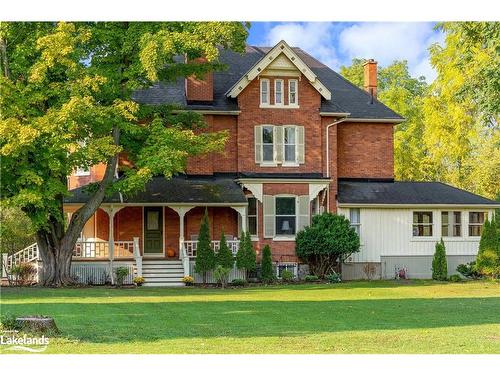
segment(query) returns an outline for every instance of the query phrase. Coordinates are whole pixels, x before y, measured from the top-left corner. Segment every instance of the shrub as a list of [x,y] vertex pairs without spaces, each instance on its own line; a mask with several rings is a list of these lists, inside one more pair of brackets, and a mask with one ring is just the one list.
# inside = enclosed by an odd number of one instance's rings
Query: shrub
[[353,228],[351,228],[350,223],[344,216],[331,213],[324,213],[313,217],[311,225],[298,232],[296,238],[296,255],[308,263],[312,273],[321,277],[334,271],[339,262],[343,262],[348,256],[355,252],[359,251],[360,245],[359,237]]
[[450,282],[461,282],[462,280],[462,279],[459,274],[454,274],[450,276],[449,279]]
[[116,282],[117,286],[121,287],[123,284],[124,279],[129,275],[129,271],[127,267],[118,267],[115,272],[116,274]]
[[500,258],[494,250],[488,249],[479,254],[476,261],[476,269],[483,275],[490,278],[498,278],[500,275]]
[[220,245],[218,253],[216,255],[216,264],[221,266],[227,269],[232,269],[234,264],[234,258],[232,253],[227,244],[226,240],[223,229],[221,235]]
[[467,278],[478,279],[482,276],[481,275],[477,270],[476,267],[476,263],[477,262],[473,261],[472,262],[465,264],[461,264],[457,267],[456,271],[458,272],[463,276]]
[[305,281],[308,282],[315,282],[319,280],[319,277],[315,275],[306,275],[304,278]]
[[294,280],[294,274],[292,271],[285,269],[284,269],[281,274],[281,278],[283,282],[290,282]]
[[181,282],[184,282],[186,286],[193,285],[194,283],[194,278],[192,276],[186,275],[188,276],[184,276],[181,280],[183,281]]
[[14,276],[16,285],[27,285],[33,282],[35,279],[37,271],[35,263],[24,262],[19,264],[12,267],[11,270],[11,274]]
[[231,283],[234,286],[242,286],[246,285],[246,280],[242,279],[233,279]]
[[195,272],[202,275],[204,284],[206,283],[206,279],[207,273],[215,268],[216,264],[216,257],[211,244],[210,235],[208,216],[207,208],[201,222],[196,253],[195,266]]
[[340,274],[334,271],[333,272],[327,275],[326,275],[325,279],[330,283],[339,283],[341,282],[341,278]]
[[20,329],[19,324],[16,320],[16,316],[12,314],[2,314],[0,317],[0,323],[1,327],[0,328],[2,331],[5,330],[16,330]]
[[432,263],[432,279],[436,280],[443,281],[447,280],[447,267],[446,252],[444,242],[441,238],[441,241],[436,243],[435,248],[435,252],[434,257]]
[[137,276],[133,278],[133,283],[137,285],[137,286],[141,286],[143,285],[145,281],[144,277],[140,276]]
[[248,277],[248,273],[254,271],[256,268],[256,254],[254,250],[252,245],[250,233],[247,232],[242,234],[240,245],[236,257],[236,262],[237,268],[245,270],[246,277]]
[[500,227],[497,223],[500,218],[494,217],[491,222],[485,221],[482,232],[479,247],[478,255],[476,262],[475,270],[485,277],[496,278],[500,277]]
[[219,265],[215,268],[214,273],[214,277],[217,283],[220,284],[223,289],[227,283],[228,278],[231,270],[230,268],[226,268],[221,265]]
[[271,249],[270,249],[269,245],[265,245],[263,249],[262,255],[261,270],[261,278],[263,282],[267,283],[271,282],[275,279],[275,275],[273,270],[272,259]]

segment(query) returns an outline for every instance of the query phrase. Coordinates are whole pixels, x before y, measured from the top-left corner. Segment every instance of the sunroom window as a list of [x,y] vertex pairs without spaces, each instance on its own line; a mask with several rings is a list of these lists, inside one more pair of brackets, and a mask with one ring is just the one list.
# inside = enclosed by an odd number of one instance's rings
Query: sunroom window
[[441,211],[441,217],[442,237],[461,237],[461,211]]
[[275,197],[275,208],[276,214],[275,221],[276,235],[295,235],[296,231],[296,201],[295,197]]
[[469,236],[473,237],[477,237],[481,236],[484,222],[488,215],[484,212],[469,212]]
[[417,211],[413,213],[413,237],[431,237],[433,234],[433,215],[431,211]]

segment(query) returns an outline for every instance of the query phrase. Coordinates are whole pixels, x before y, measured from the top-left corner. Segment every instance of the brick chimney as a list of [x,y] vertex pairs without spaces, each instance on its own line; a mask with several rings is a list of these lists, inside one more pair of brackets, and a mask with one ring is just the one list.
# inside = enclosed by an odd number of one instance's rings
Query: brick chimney
[[364,89],[373,96],[372,97],[376,98],[377,94],[377,62],[372,59],[368,59],[364,64]]
[[[185,81],[185,90],[186,98],[187,102],[213,102],[213,73],[209,72],[201,79],[197,79],[193,76],[187,77]],[[191,61],[194,63],[205,63],[207,60],[204,58],[198,58]]]

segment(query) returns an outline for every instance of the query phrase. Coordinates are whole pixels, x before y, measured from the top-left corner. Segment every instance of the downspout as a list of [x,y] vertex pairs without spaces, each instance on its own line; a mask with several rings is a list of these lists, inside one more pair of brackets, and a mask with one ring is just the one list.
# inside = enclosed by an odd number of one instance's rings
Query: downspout
[[[330,176],[329,154],[329,130],[331,126],[336,125],[346,120],[348,116],[346,116],[326,126],[326,130],[325,134],[326,138],[326,175],[328,179]],[[331,211],[330,210],[330,193],[328,188],[327,193],[327,212]]]

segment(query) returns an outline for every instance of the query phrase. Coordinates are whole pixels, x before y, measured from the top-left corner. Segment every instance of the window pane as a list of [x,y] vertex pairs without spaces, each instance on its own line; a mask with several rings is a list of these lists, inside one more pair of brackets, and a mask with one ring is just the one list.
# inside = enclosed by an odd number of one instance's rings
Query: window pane
[[478,225],[472,225],[470,226],[469,227],[469,236],[481,236],[482,232],[482,226]]
[[295,215],[295,198],[291,197],[280,197],[282,198],[277,197],[276,200],[276,215]]
[[263,143],[267,143],[272,144],[273,142],[273,127],[270,127],[267,126],[263,127]]
[[248,217],[248,229],[251,235],[257,235],[257,219],[254,215],[254,217]]
[[445,225],[442,225],[442,231],[441,236],[446,237],[450,236],[449,235],[449,227],[446,223]]
[[263,147],[263,161],[271,161],[271,163],[274,159],[273,154],[273,145],[271,144],[264,144]]
[[360,212],[359,208],[351,208],[350,211],[350,221],[352,224],[356,224],[360,222]]
[[256,215],[256,198],[254,197],[249,197],[248,200],[248,215]]
[[295,144],[295,130],[297,129],[290,127],[285,127],[284,138],[284,143],[287,144]]
[[413,236],[419,237],[422,236],[432,236],[432,225],[413,225]]
[[453,228],[453,236],[458,237],[462,236],[461,235],[461,225],[454,225]]
[[418,223],[429,224],[433,222],[432,219],[432,212],[414,212],[413,215],[413,221],[414,223]]
[[296,150],[295,145],[285,145],[285,161],[290,162],[295,162],[296,160]]
[[459,211],[457,211],[453,213],[454,217],[454,223],[457,224],[461,224],[461,212]]
[[282,81],[276,80],[275,83],[275,104],[281,104],[282,102]]
[[470,212],[469,215],[469,219],[470,223],[481,224],[485,223],[484,222],[484,218],[485,218],[484,212]]
[[268,81],[266,80],[262,80],[261,83],[261,102],[264,103],[268,103]]
[[295,216],[277,216],[276,219],[276,234],[281,235],[294,235],[295,233],[296,220]]
[[448,212],[442,212],[441,214],[442,224],[447,224],[449,223],[448,218]]

